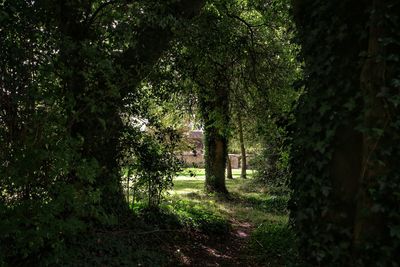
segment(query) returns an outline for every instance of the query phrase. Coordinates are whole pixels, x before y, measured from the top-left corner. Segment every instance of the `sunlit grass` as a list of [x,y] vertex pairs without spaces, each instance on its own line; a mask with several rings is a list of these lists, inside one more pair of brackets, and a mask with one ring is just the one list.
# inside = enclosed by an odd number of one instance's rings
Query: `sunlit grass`
[[[178,175],[177,179],[184,179],[192,177],[204,178],[205,174],[205,169],[201,168],[184,168],[180,173],[179,171]],[[233,178],[239,178],[241,173],[241,169],[232,169],[232,174]],[[254,174],[255,171],[253,170],[247,170],[246,174],[248,178],[252,178]]]
[[287,222],[287,216],[285,209],[286,198],[268,194],[267,189],[260,186],[255,186],[252,179],[254,172],[248,169],[247,175],[248,179],[240,179],[240,169],[233,169],[233,175],[234,179],[227,179],[226,184],[227,188],[230,193],[230,197],[226,199],[222,197],[211,194],[204,193],[205,174],[204,169],[188,168],[181,171],[174,180],[174,185],[173,189],[169,191],[170,195],[169,199],[181,199],[198,203],[203,206],[203,208],[220,215],[229,220],[233,219],[250,222],[256,226],[267,221],[272,222]]

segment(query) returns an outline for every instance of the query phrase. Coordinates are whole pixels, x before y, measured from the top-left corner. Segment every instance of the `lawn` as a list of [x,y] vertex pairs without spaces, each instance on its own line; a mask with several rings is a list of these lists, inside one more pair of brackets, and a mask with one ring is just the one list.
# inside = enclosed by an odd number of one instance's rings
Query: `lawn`
[[247,175],[248,179],[240,179],[240,169],[232,169],[234,179],[227,179],[226,183],[230,196],[228,199],[209,194],[204,193],[204,186],[205,178],[204,169],[189,168],[182,171],[174,180],[174,186],[170,193],[169,200],[174,200],[181,199],[197,203],[227,219],[232,219],[248,221],[255,225],[270,221],[287,222],[286,206],[287,196],[280,196],[269,194],[267,188],[254,184],[253,175],[253,171],[248,171]]
[[264,266],[284,266],[295,257],[295,244],[293,234],[287,226],[288,220],[288,213],[286,207],[289,195],[280,193],[255,183],[253,178],[254,173],[250,170],[247,174],[248,179],[240,179],[240,170],[234,168],[233,173],[234,179],[225,180],[230,196],[226,197],[204,193],[204,184],[205,180],[204,169],[189,168],[182,171],[174,180],[174,186],[166,200],[167,205],[187,223],[200,229],[206,229],[213,233],[225,229],[224,223],[230,225],[230,229],[246,224],[251,228],[247,244],[246,252],[254,256],[259,262],[268,261]]

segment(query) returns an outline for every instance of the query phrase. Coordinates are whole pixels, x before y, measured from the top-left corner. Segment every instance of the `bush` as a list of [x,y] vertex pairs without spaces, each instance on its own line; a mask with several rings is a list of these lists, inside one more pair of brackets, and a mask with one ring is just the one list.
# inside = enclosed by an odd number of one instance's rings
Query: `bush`
[[168,128],[164,129],[160,128],[156,129],[147,133],[139,132],[134,128],[126,131],[126,135],[123,142],[128,145],[126,151],[126,157],[124,167],[126,170],[125,189],[129,203],[131,198],[133,203],[146,201],[149,208],[154,209],[158,209],[165,191],[172,188],[172,179],[181,169],[181,163],[174,153],[176,147],[179,141],[179,137],[173,129]]
[[[259,132],[261,138],[262,148],[254,158],[252,164],[257,171],[254,178],[259,182],[269,187],[277,187],[286,188],[287,182],[291,175],[289,166],[290,152],[290,146],[287,139],[287,124],[291,122],[291,119],[286,119],[284,125],[279,126],[275,119],[271,119],[271,121],[267,121],[264,126],[266,128]],[[291,118],[290,114],[285,116]]]

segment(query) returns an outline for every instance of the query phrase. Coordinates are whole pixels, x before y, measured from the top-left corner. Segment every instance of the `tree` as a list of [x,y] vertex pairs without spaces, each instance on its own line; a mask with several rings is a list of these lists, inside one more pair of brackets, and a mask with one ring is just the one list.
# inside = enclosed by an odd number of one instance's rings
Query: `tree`
[[395,64],[400,52],[399,47],[395,40],[398,40],[399,23],[393,23],[399,19],[400,5],[395,1],[348,1],[334,4],[323,1],[294,1],[294,11],[306,67],[306,91],[297,110],[294,139],[293,178],[290,185],[294,191],[291,212],[294,224],[299,233],[303,255],[310,265],[321,265],[366,266],[372,264],[383,266],[392,266],[396,261],[394,254],[399,248],[399,236],[395,234],[398,224],[399,199],[397,193],[399,189],[399,171],[394,167],[398,157],[398,147],[399,133],[395,130],[399,112],[397,103],[399,68]]
[[[83,143],[82,158],[95,158],[102,170],[96,180],[96,188],[101,188],[104,207],[113,212],[124,206],[124,200],[120,186],[119,168],[120,150],[118,142],[123,129],[119,113],[131,91],[138,87],[141,80],[150,72],[152,67],[167,47],[169,41],[174,34],[170,29],[173,19],[164,19],[164,16],[170,15],[175,19],[182,17],[192,17],[201,7],[203,1],[191,1],[190,5],[186,2],[177,2],[167,6],[151,2],[145,5],[141,4],[137,6],[133,4],[112,2],[108,5],[120,5],[121,9],[131,9],[132,15],[137,16],[137,8],[143,8],[149,10],[144,16],[161,18],[160,22],[152,21],[145,18],[139,23],[135,39],[129,40],[127,49],[121,49],[126,43],[111,43],[112,48],[117,49],[121,52],[105,56],[104,61],[115,66],[112,70],[102,70],[103,66],[93,62],[94,69],[85,70],[82,52],[91,49],[95,50],[97,46],[105,45],[99,41],[94,46],[87,43],[93,42],[87,34],[91,30],[94,23],[104,24],[119,23],[118,18],[98,17],[98,14],[107,6],[99,5],[88,21],[84,20],[85,10],[81,7],[90,6],[90,1],[72,1],[61,4],[61,32],[66,39],[62,40],[67,49],[63,67],[69,70],[68,77],[64,78],[67,91],[75,104],[71,109],[70,126],[73,137],[82,137]],[[95,86],[86,85],[84,74],[93,71],[98,80]],[[106,33],[98,29],[91,32],[99,34],[93,38],[98,41],[101,35]],[[170,14],[161,13],[160,9],[169,9]],[[88,112],[84,109],[92,107],[95,102],[96,107]],[[121,32],[114,35],[110,34],[115,38],[121,38]],[[87,60],[98,60],[98,54]],[[123,34],[127,29],[122,28]],[[121,24],[127,23],[123,20]],[[161,23],[168,23],[162,26]],[[76,118],[77,113],[80,117]]]
[[232,38],[232,26],[229,21],[223,19],[218,13],[217,7],[213,4],[208,4],[205,9],[204,13],[191,25],[186,30],[181,37],[178,44],[177,66],[179,71],[189,79],[195,91],[198,102],[199,111],[204,127],[205,162],[206,174],[206,181],[205,186],[207,191],[226,194],[227,190],[225,184],[225,170],[228,154],[227,146],[228,144],[230,114],[229,113],[230,82],[229,77],[229,69],[231,62],[235,56],[235,51],[226,49],[229,45],[233,46],[238,41]]
[[227,173],[226,178],[229,179],[233,179],[232,170],[231,160],[230,159],[228,154],[227,161]]
[[240,114],[239,113],[237,118],[238,120],[238,129],[240,145],[241,157],[241,176],[239,176],[243,179],[246,179],[247,162],[245,145],[243,131],[242,115]]
[[[203,121],[205,134],[206,178],[206,190],[226,193],[225,180],[225,167],[228,152],[227,148],[232,129],[232,123],[230,119],[235,111],[243,117],[249,101],[257,102],[259,110],[265,109],[265,102],[254,100],[253,97],[266,96],[266,91],[287,86],[287,81],[283,77],[292,70],[290,64],[282,64],[286,57],[278,47],[288,39],[283,38],[286,29],[280,26],[280,16],[274,15],[276,11],[286,10],[281,7],[275,9],[271,6],[264,7],[261,3],[232,1],[228,3],[224,1],[214,1],[216,2],[207,4],[202,14],[187,27],[177,39],[176,50],[173,58],[176,70],[187,80],[194,90],[189,92],[196,94],[201,117]],[[270,22],[271,30],[265,27]]]
[[[293,105],[301,92],[293,88],[293,84],[300,76],[299,64],[296,59],[297,46],[291,42],[293,35],[291,28],[292,22],[289,13],[289,6],[287,1],[273,1],[267,4],[257,1],[251,4],[253,14],[249,16],[245,13],[240,16],[230,14],[231,18],[238,21],[245,26],[250,37],[247,49],[249,59],[235,66],[235,73],[231,82],[231,107],[233,132],[231,146],[241,154],[242,162],[241,177],[245,178],[247,161],[246,156],[246,150],[253,154],[252,165],[257,170],[256,177],[259,181],[276,180],[273,176],[282,176],[282,172],[274,174],[273,169],[284,165],[281,160],[288,152],[288,146],[283,144],[286,137],[286,131],[282,125],[278,126],[283,121],[288,122]],[[275,178],[284,181],[283,177]],[[277,158],[274,154],[278,154]]]
[[[121,216],[126,215],[127,207],[121,188],[121,165],[124,149],[122,141],[127,128],[121,117],[130,100],[130,115],[138,115],[144,109],[139,87],[141,81],[152,69],[174,35],[172,29],[179,21],[189,19],[196,15],[204,4],[202,0],[178,1],[171,3],[158,3],[154,1],[96,1],[80,0],[58,1],[19,1],[3,1],[0,5],[0,39],[2,50],[0,54],[1,67],[0,88],[0,188],[0,228],[5,229],[0,238],[0,266],[5,260],[9,265],[22,258],[26,265],[38,265],[41,259],[49,259],[48,266],[58,262],[59,254],[49,249],[60,250],[68,240],[97,223],[110,222]],[[21,220],[19,216],[31,218],[29,222]],[[161,170],[169,169],[160,163]],[[147,147],[151,152],[151,144]]]

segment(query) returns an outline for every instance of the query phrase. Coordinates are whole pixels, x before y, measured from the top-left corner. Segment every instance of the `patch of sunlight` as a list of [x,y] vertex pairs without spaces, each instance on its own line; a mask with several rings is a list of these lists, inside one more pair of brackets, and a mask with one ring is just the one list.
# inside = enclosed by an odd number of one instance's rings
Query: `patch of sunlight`
[[176,193],[175,194],[181,195],[193,193],[197,193],[197,192],[201,191],[201,189],[189,188],[181,188],[177,190],[169,190],[168,193],[172,194]]
[[204,182],[205,178],[204,176],[198,176],[194,177],[186,176],[177,176],[172,180],[184,180],[199,181]]
[[225,213],[230,214],[235,214],[236,212],[234,208],[228,205],[222,204],[218,204],[217,206],[219,210]]

